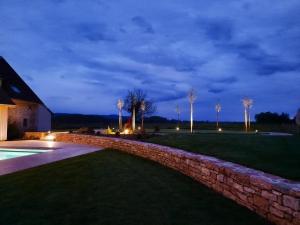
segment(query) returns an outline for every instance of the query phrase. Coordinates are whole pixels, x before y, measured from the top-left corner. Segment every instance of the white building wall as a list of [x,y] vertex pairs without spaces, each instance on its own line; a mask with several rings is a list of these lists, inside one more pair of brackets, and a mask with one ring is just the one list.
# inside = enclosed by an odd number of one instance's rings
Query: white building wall
[[0,106],[0,141],[8,140],[7,139],[7,135],[8,119],[8,107],[6,106]]
[[36,123],[37,125],[37,131],[50,131],[51,129],[51,116],[52,116],[48,109],[44,106],[43,105],[39,105],[37,109],[36,117],[37,121]]

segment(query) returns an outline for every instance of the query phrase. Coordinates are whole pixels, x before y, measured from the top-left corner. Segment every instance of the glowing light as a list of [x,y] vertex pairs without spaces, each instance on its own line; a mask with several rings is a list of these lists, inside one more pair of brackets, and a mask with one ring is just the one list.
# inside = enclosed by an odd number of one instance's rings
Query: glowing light
[[141,130],[141,127],[139,125],[138,130]]
[[129,134],[129,129],[125,129],[124,132],[124,134],[127,134],[125,135]]
[[222,128],[219,128],[218,131],[221,132],[222,132]]
[[50,148],[54,148],[56,144],[56,142],[52,141],[47,141],[47,147]]
[[49,133],[51,134],[46,135],[44,139],[47,141],[54,141],[56,137],[54,136],[56,135]]
[[178,127],[176,127],[176,131],[179,131],[181,129]]
[[258,130],[255,130],[255,133],[258,133]]

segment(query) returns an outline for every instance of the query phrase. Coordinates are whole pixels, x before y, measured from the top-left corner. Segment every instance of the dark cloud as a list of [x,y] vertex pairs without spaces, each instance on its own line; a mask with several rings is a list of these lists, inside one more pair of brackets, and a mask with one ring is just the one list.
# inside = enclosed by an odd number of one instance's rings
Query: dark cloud
[[83,23],[76,26],[77,33],[84,38],[85,38],[91,41],[103,41],[114,42],[116,41],[114,37],[107,33],[107,30],[105,25],[98,23]]
[[232,84],[238,81],[238,78],[234,76],[230,76],[228,77],[220,78],[212,80],[215,81],[213,82],[228,84]]
[[232,39],[234,30],[232,21],[225,18],[220,19],[216,19],[198,18],[196,22],[197,26],[202,30],[204,30],[205,33],[209,39],[211,39],[215,41],[229,41]]
[[278,72],[284,72],[295,71],[300,69],[300,63],[296,62],[290,62],[284,61],[287,59],[281,59],[281,56],[273,55],[269,54],[265,51],[257,44],[248,42],[248,43],[223,44],[216,45],[221,49],[222,49],[226,52],[236,53],[243,59],[252,64],[253,67],[257,74],[257,75],[268,76],[274,74]]
[[186,92],[179,92],[173,91],[175,92],[168,93],[168,92],[163,94],[165,95],[158,96],[157,95],[154,99],[155,102],[167,102],[179,100],[183,98],[186,98],[187,94]]
[[192,72],[196,70],[196,67],[201,66],[204,62],[204,61],[197,58],[186,55],[183,53],[172,54],[171,52],[166,52],[165,53],[163,49],[156,49],[145,53],[143,52],[131,51],[127,52],[128,56],[132,59],[138,62],[157,65],[158,66],[166,66],[171,67],[180,72]]
[[265,62],[258,67],[257,73],[262,76],[268,76],[274,74],[278,72],[287,72],[296,71],[300,72],[300,63],[286,63],[278,61],[274,61],[276,62]]
[[[18,0],[0,1],[1,14],[0,27],[0,52],[12,66],[32,87],[53,111],[70,112],[112,114],[116,110],[115,101],[125,95],[128,89],[141,88],[158,103],[158,113],[163,116],[173,116],[176,103],[182,105],[182,117],[188,119],[188,102],[185,94],[192,86],[198,91],[195,119],[214,119],[212,115],[213,105],[220,96],[223,108],[221,117],[225,120],[241,120],[243,113],[241,98],[246,95],[255,99],[252,116],[261,111],[284,111],[292,114],[299,106],[300,60],[300,1],[253,0],[203,1],[196,0],[184,1],[180,0],[164,1],[155,0],[151,1],[142,0],[138,2],[129,0],[119,1],[89,0],[83,1],[60,0],[44,1],[26,1],[26,4]],[[275,101],[278,104],[269,104]]]
[[151,34],[154,34],[154,30],[151,24],[144,18],[140,16],[136,16],[131,19],[134,24],[140,28],[143,32]]
[[207,91],[214,94],[218,94],[223,92],[226,90],[219,88],[212,88]]

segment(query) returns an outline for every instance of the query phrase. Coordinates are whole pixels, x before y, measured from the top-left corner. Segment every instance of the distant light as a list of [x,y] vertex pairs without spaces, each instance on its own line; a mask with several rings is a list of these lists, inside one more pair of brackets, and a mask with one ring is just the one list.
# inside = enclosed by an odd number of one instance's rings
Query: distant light
[[222,128],[219,128],[218,131],[221,132],[222,132]]
[[255,133],[258,133],[258,130],[255,130]]
[[181,129],[178,127],[176,127],[176,131],[179,131]]
[[127,134],[125,135],[129,134],[129,129],[125,129],[124,132],[124,134]]
[[141,127],[139,125],[138,130],[141,130]]

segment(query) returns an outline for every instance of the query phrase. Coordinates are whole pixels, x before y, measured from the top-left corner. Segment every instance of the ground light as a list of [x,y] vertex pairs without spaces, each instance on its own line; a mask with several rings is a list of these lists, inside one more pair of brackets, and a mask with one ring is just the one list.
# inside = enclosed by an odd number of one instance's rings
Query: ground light
[[45,137],[44,139],[47,141],[54,141],[55,139],[55,135],[50,132],[52,131],[48,131],[48,133]]
[[176,131],[179,131],[181,129],[178,127],[176,127]]
[[125,129],[124,132],[124,134],[128,135],[129,133],[129,129]]
[[221,132],[222,132],[222,128],[219,128],[218,131]]

